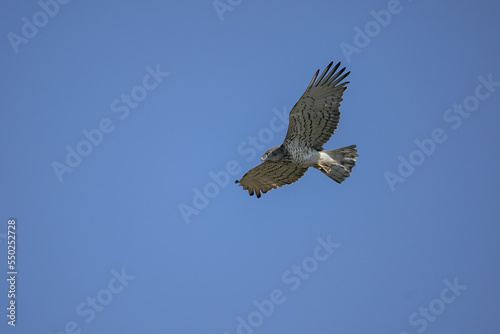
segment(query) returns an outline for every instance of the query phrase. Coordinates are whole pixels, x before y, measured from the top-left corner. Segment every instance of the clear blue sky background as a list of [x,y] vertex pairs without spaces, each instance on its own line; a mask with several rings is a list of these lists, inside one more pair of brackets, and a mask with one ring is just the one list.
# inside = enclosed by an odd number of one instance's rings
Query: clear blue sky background
[[[211,1],[162,2],[158,1],[126,2],[74,1],[56,6],[47,0],[50,17],[35,0],[0,4],[1,57],[0,144],[2,159],[0,166],[0,255],[3,278],[7,271],[7,219],[17,219],[16,329],[7,324],[7,280],[0,281],[1,333],[257,333],[498,333],[500,308],[500,239],[499,213],[500,86],[499,5],[493,1],[458,1],[402,0],[399,5],[385,1],[232,1],[231,10],[218,14]],[[259,163],[261,154],[282,142],[286,129],[275,113],[291,110],[316,71],[332,61],[340,61],[351,71],[349,89],[345,92],[339,129],[325,148],[332,149],[357,144],[360,156],[351,176],[341,186],[312,169],[298,183],[272,191],[257,200],[233,182]],[[91,152],[58,179],[53,162],[66,165],[67,149]],[[452,105],[465,103],[471,111],[456,112]],[[317,240],[335,243],[329,254]],[[85,130],[93,132],[95,145],[86,143]],[[35,20],[40,27],[34,36],[28,25]],[[251,152],[251,137],[256,137],[255,158]],[[130,107],[120,99],[133,94]],[[101,127],[108,132],[100,137],[94,129]],[[424,154],[414,141],[426,143]],[[157,81],[147,74],[158,69]],[[402,160],[418,164],[411,170]],[[432,132],[440,134],[431,145]],[[191,210],[184,218],[180,209]]]

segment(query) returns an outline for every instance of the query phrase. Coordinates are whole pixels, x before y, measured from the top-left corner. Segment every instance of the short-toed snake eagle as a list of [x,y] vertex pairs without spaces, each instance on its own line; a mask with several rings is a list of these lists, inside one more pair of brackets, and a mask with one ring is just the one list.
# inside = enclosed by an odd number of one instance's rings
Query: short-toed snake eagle
[[339,109],[343,93],[347,88],[348,82],[341,82],[348,76],[350,72],[343,74],[345,67],[338,71],[340,64],[339,62],[330,70],[334,62],[331,62],[319,77],[319,69],[315,74],[305,92],[290,112],[288,131],[283,144],[267,151],[260,159],[263,163],[247,172],[241,180],[237,181],[251,195],[255,195],[260,198],[261,194],[284,185],[293,183],[300,179],[310,167],[315,167],[339,184],[349,176],[358,156],[355,145],[328,151],[323,151],[323,146],[330,138],[337,128],[340,116]]

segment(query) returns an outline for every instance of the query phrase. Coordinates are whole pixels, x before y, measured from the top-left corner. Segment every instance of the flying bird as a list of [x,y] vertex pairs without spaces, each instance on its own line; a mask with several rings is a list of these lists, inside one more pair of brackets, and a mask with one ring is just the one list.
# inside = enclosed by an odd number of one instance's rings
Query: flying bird
[[280,145],[265,152],[261,159],[262,163],[245,174],[241,180],[236,180],[252,197],[255,193],[259,199],[261,194],[285,185],[294,183],[301,178],[310,166],[318,169],[336,182],[341,183],[349,176],[358,156],[355,145],[334,150],[324,151],[323,146],[330,138],[337,128],[340,116],[339,109],[343,94],[349,82],[342,82],[351,72],[344,73],[345,67],[339,70],[340,62],[332,68],[333,62],[326,67],[320,76],[318,69],[303,95],[292,109],[289,116],[289,126],[284,142]]

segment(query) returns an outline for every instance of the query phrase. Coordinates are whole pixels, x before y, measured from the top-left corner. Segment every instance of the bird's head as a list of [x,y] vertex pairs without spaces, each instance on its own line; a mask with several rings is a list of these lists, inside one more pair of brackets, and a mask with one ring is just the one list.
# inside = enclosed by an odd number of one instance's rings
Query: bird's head
[[282,155],[281,152],[281,150],[277,150],[281,147],[279,146],[278,146],[271,149],[264,153],[261,159],[261,162],[270,161],[276,161],[280,159]]

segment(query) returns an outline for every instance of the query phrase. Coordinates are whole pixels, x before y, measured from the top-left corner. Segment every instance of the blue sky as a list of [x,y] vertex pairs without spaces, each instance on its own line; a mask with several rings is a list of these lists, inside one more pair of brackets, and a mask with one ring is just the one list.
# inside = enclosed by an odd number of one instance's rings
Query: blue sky
[[[7,323],[9,282],[0,282],[1,333],[258,333],[498,333],[500,292],[499,159],[500,137],[499,4],[483,1],[321,1],[272,3],[264,1],[116,2],[43,0],[1,4],[0,17],[2,70],[0,110],[1,187],[0,240],[2,267],[7,278],[7,228],[9,219],[16,220],[16,329]],[[262,153],[281,143],[286,133],[287,116],[316,71],[332,61],[340,61],[352,72],[342,106],[339,128],[325,148],[332,149],[357,144],[360,156],[350,178],[340,185],[316,170],[309,170],[300,182],[269,192],[258,200],[233,182],[259,163]]]

